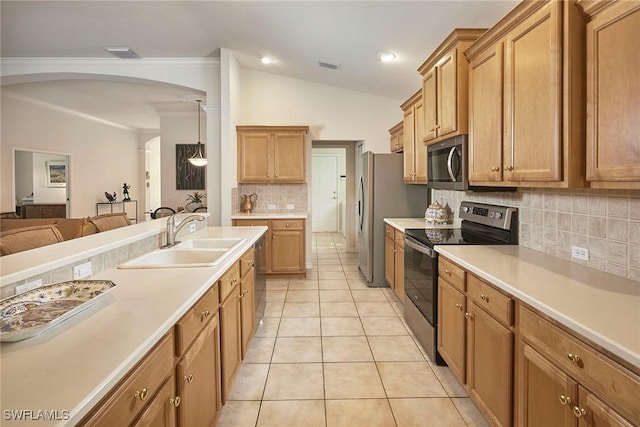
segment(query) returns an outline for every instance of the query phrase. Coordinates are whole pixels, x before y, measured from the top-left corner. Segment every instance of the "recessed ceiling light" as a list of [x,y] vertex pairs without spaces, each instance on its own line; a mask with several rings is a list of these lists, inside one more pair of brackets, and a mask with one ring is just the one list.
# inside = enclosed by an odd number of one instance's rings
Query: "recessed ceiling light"
[[271,64],[275,62],[275,58],[266,55],[262,55],[259,57],[261,62],[266,65]]
[[378,55],[381,61],[385,63],[391,62],[395,60],[397,55],[392,52],[388,51],[383,51],[378,53]]

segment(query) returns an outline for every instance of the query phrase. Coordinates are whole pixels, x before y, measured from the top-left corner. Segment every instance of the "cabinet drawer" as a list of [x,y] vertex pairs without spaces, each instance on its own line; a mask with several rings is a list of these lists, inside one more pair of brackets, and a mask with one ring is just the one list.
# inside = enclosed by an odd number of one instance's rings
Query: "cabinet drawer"
[[233,267],[228,270],[221,278],[219,281],[219,285],[220,301],[224,302],[227,297],[231,292],[239,283],[240,275],[240,271],[239,264],[236,263]]
[[512,299],[472,274],[469,273],[467,283],[467,295],[475,302],[477,306],[483,309],[500,321],[509,326],[513,326],[513,317],[514,303]]
[[640,422],[640,404],[638,400],[640,393],[640,377],[621,366],[585,343],[572,336],[526,307],[521,306],[519,312],[519,328],[521,335],[542,353],[548,357],[572,377],[635,422]]
[[440,255],[439,260],[439,276],[452,285],[457,289],[462,292],[466,291],[465,287],[465,283],[466,273],[463,269]]
[[272,220],[272,230],[302,230],[304,227],[304,220],[301,219],[297,220]]
[[254,249],[250,248],[244,253],[240,259],[240,278],[244,278],[249,271],[254,267]]
[[86,426],[103,426],[108,427],[130,425],[136,417],[151,400],[164,382],[171,374],[173,367],[173,355],[174,351],[173,334],[169,333],[145,356],[140,364],[127,374],[124,382],[114,388],[103,403],[99,405],[98,409],[81,425]]
[[266,226],[270,225],[268,220],[248,219],[234,219],[232,223],[235,226]]
[[219,297],[218,284],[215,284],[204,294],[182,318],[177,322],[175,327],[176,335],[176,355],[181,356],[191,344],[195,338],[205,326],[208,320],[215,316],[217,312],[219,304]]

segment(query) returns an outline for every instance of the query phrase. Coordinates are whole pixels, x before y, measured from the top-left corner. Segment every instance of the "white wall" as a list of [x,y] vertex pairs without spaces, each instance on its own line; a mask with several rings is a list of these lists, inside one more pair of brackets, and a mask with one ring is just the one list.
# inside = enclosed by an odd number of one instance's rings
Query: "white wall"
[[1,160],[2,164],[1,173],[2,188],[0,211],[13,211],[15,207],[12,187],[13,175],[14,149],[66,154],[70,154],[70,162],[68,166],[70,193],[70,216],[75,217],[90,216],[95,215],[95,203],[105,201],[104,191],[117,192],[121,201],[121,189],[124,182],[137,182],[138,164],[138,135],[133,132],[91,121],[10,96],[3,91],[2,96]]
[[66,204],[66,199],[67,187],[47,187],[46,182],[46,161],[61,161],[66,162],[67,158],[66,156],[41,153],[33,153],[32,159],[33,183],[33,203],[45,203]]
[[[22,204],[21,200],[23,197],[31,195],[33,192],[33,153],[29,151],[17,151],[15,154],[15,194],[16,204]],[[2,192],[6,191],[9,189],[8,184],[3,186]]]

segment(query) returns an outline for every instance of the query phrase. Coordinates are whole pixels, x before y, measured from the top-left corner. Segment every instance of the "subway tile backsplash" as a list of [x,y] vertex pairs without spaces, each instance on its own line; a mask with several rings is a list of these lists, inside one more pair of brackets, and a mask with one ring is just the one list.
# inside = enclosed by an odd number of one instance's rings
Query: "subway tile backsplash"
[[[483,193],[442,190],[432,190],[432,199],[449,208],[454,214],[454,224],[459,226],[460,220],[457,214],[461,201],[465,200],[519,207],[519,244],[523,246],[636,281],[640,283],[640,190],[544,189],[519,189],[512,193]],[[572,258],[571,253],[572,245],[589,248],[589,262]]]
[[[258,195],[258,199],[254,205],[253,213],[284,213],[299,214],[308,212],[308,195],[307,184],[241,184],[236,188],[232,188],[232,214],[236,214],[241,213],[242,195],[245,194],[249,195],[254,193]],[[287,209],[287,205],[292,205],[294,209]],[[275,209],[269,209],[269,205],[274,205]]]

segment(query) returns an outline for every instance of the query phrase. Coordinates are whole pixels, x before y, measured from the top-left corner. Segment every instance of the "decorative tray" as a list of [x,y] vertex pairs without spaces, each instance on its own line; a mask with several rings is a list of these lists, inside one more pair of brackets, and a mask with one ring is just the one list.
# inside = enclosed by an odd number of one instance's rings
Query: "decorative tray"
[[73,280],[40,287],[23,293],[6,298],[0,301],[0,342],[15,342],[30,338],[40,334],[93,305],[99,297],[104,295],[116,286],[113,282],[106,280]]

